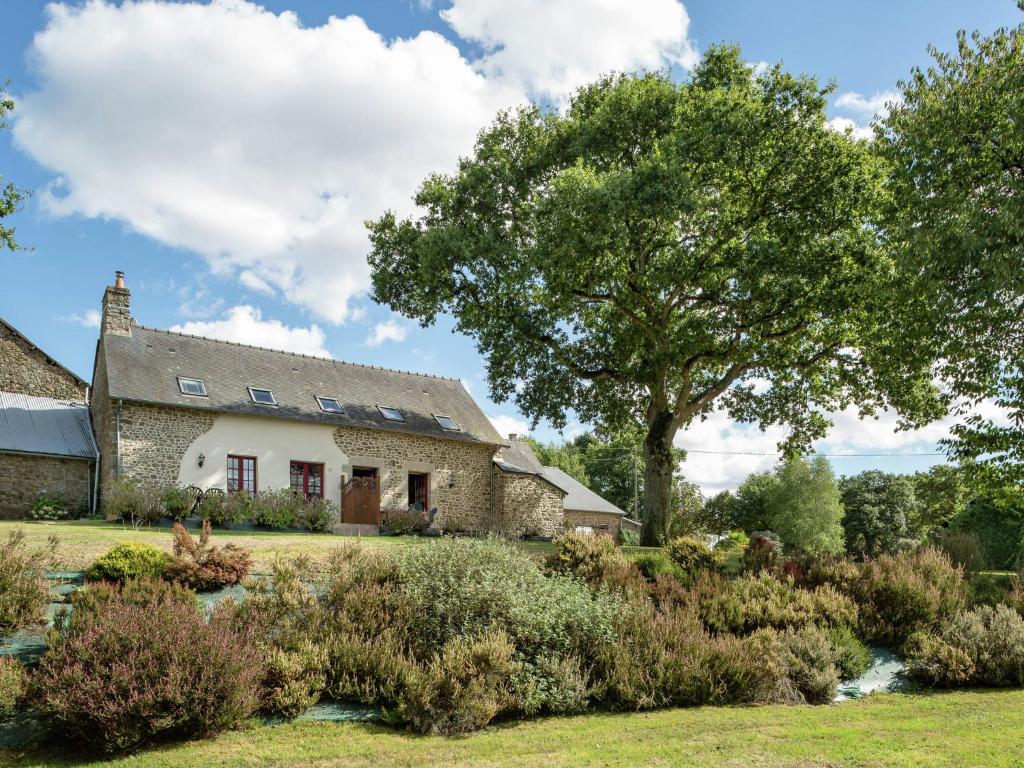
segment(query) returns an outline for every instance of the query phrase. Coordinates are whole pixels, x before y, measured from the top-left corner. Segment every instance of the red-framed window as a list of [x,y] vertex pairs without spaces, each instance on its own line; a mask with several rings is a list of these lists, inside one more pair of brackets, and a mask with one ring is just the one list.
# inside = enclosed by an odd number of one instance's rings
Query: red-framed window
[[324,498],[324,464],[299,461],[290,461],[290,487],[294,492],[302,494],[305,499],[315,497]]
[[245,491],[253,496],[257,490],[257,458],[250,456],[227,455],[227,492]]
[[410,472],[408,475],[408,502],[410,507],[416,504],[420,504],[423,511],[429,509],[429,475],[425,473],[416,473]]

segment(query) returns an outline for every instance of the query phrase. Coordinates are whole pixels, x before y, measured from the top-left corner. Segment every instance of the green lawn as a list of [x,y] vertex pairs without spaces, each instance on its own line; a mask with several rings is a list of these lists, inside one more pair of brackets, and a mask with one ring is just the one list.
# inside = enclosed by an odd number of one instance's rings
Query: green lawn
[[[1020,766],[1024,760],[1024,691],[918,695],[884,694],[856,702],[814,707],[703,708],[620,715],[599,714],[498,725],[465,737],[423,737],[363,724],[299,723],[234,732],[213,740],[164,747],[106,763],[124,768],[171,768],[175,766],[343,766],[347,768],[398,766],[521,766],[648,766],[811,767],[928,766]],[[60,766],[100,764],[86,760],[38,753],[21,756],[0,750],[0,766]]]
[[[169,528],[142,527],[137,529],[125,524],[91,520],[77,520],[68,522],[52,523],[29,521],[0,521],[0,537],[5,537],[10,529],[21,528],[26,531],[28,541],[33,544],[43,544],[50,535],[56,535],[60,541],[58,552],[63,567],[72,570],[83,569],[115,544],[122,541],[143,542],[170,551],[173,542]],[[236,531],[214,529],[213,534],[218,544],[234,543],[251,551],[255,557],[257,571],[265,570],[276,555],[305,554],[315,558],[321,557],[343,542],[357,540],[369,546],[414,546],[430,543],[433,539],[425,537],[365,537],[359,538],[325,534],[260,531]],[[518,546],[530,553],[545,554],[551,550],[551,544],[543,542],[519,542]],[[639,547],[628,547],[628,551],[644,551]]]

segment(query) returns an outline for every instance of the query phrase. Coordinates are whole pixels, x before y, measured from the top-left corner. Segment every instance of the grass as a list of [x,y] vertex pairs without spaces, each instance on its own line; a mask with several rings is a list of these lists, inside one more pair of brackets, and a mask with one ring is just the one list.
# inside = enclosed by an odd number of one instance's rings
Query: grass
[[[49,536],[55,535],[61,540],[58,552],[62,567],[71,570],[82,570],[115,544],[124,541],[148,543],[170,552],[172,545],[171,529],[156,527],[134,528],[130,525],[93,520],[77,520],[64,522],[0,521],[0,537],[5,537],[10,530],[20,528],[26,531],[28,544],[43,544]],[[357,538],[328,534],[264,531],[237,531],[214,529],[213,535],[217,544],[231,543],[244,547],[253,553],[256,571],[265,570],[274,557],[304,554],[314,558],[322,557],[345,541],[353,541]],[[434,541],[430,538],[410,536],[398,537],[383,536],[379,537],[361,537],[359,541],[369,546],[398,547],[422,545]],[[518,545],[530,554],[545,554],[552,550],[549,542],[519,542]],[[641,547],[628,547],[628,551],[643,551]]]
[[[1024,691],[972,691],[926,695],[880,694],[860,701],[828,706],[701,708],[625,714],[595,714],[566,718],[552,718],[499,725],[465,737],[424,737],[364,724],[298,722],[274,727],[256,727],[212,740],[166,746],[103,763],[121,768],[169,768],[200,765],[377,768],[384,766],[439,766],[483,768],[490,766],[641,766],[664,767],[705,766],[779,768],[910,766],[1019,766],[1024,760]],[[54,753],[17,754],[0,750],[0,766],[62,766],[99,764]]]

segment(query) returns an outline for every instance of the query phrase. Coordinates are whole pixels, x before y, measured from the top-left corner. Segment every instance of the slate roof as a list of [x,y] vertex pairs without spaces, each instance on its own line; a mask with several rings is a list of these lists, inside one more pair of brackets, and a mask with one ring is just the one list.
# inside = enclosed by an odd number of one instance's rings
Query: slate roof
[[541,474],[542,467],[529,444],[511,435],[508,446],[502,447],[500,458],[495,462],[502,471],[525,474]]
[[[191,408],[227,413],[247,414],[417,434],[446,439],[500,445],[504,442],[459,380],[343,362],[133,325],[131,336],[105,335],[103,341],[110,399]],[[208,397],[184,395],[179,390],[177,376],[203,379]],[[247,387],[273,390],[277,407],[252,403]],[[337,398],[346,414],[323,413],[315,396]],[[376,406],[394,406],[402,411],[406,422],[385,421]],[[432,416],[449,415],[461,426],[460,431],[444,430]]]
[[88,408],[84,403],[5,392],[0,392],[0,452],[39,454],[95,460],[97,452],[90,424]]
[[625,516],[626,512],[592,491],[584,485],[560,469],[553,467],[546,466],[542,468],[541,476],[566,492],[563,502],[563,509],[567,511],[580,511],[610,513]]
[[73,378],[80,386],[84,387],[88,386],[88,382],[84,381],[81,377],[53,358],[29,339],[20,331],[10,323],[2,318],[0,318],[0,323],[16,336],[20,338],[24,342],[32,349],[37,350],[43,354],[49,363],[61,369]]

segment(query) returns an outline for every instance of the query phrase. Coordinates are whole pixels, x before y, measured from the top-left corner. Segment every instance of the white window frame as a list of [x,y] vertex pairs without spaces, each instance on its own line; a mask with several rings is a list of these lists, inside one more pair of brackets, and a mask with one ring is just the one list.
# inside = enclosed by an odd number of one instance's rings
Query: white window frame
[[[338,398],[321,396],[314,396],[322,412],[335,415],[345,415],[345,409],[341,402]],[[333,403],[337,406],[338,410],[332,410],[324,407],[324,401],[329,401]]]
[[[208,397],[208,392],[204,380],[192,377],[178,376],[176,379],[178,384],[179,390],[183,395],[195,397]],[[197,383],[203,392],[200,393],[185,391],[184,382]]]
[[[250,396],[251,401],[255,404],[267,407],[277,407],[278,405],[276,398],[272,390],[265,388],[251,386],[247,388]],[[256,391],[269,393],[272,402],[268,403],[257,400],[254,393]]]

